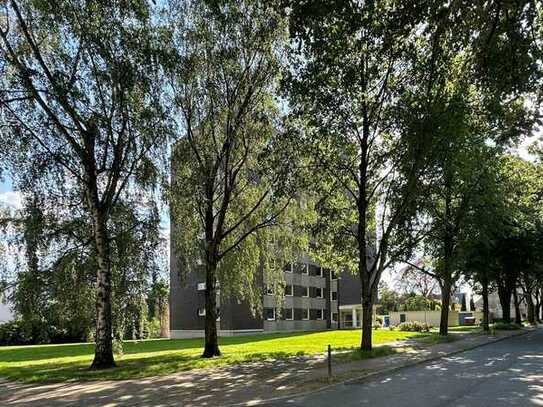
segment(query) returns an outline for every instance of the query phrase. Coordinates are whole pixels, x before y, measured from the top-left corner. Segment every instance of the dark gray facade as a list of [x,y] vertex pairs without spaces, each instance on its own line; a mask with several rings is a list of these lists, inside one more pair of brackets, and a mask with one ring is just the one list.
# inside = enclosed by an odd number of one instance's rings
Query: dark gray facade
[[[252,315],[249,305],[232,298],[224,298],[219,294],[218,303],[220,315],[217,325],[220,335],[226,336],[268,332],[321,330],[341,328],[339,321],[339,305],[360,304],[360,284],[357,276],[341,273],[338,279],[336,274],[307,258],[302,258],[299,262],[286,265],[284,269],[285,295],[279,307],[275,295],[264,288],[262,302],[263,312],[261,317]],[[203,272],[190,272],[181,279],[176,258],[172,255],[170,262],[171,268],[170,316],[171,338],[203,337],[205,316],[204,309],[205,276]]]

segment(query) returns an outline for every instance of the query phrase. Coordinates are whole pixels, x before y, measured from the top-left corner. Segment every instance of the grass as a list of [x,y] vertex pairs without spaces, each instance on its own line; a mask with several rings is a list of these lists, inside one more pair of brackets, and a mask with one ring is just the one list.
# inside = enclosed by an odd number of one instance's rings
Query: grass
[[499,330],[518,330],[522,328],[522,325],[517,324],[513,322],[509,322],[497,321],[491,327],[492,329]]
[[[342,330],[336,331],[287,333],[250,336],[220,338],[220,345],[223,356],[209,360],[200,358],[203,344],[203,339],[192,339],[129,341],[124,343],[124,354],[116,356],[118,368],[98,371],[88,369],[93,357],[94,345],[87,344],[40,345],[0,347],[0,377],[27,382],[53,382],[73,380],[107,380],[128,379],[162,375],[199,368],[204,368],[269,359],[281,359],[293,356],[311,355],[325,352],[328,343],[335,350],[355,350],[360,344],[360,330]],[[373,331],[373,344],[381,344],[411,338],[421,338],[429,335],[412,332],[391,331],[385,329]],[[345,358],[352,360],[385,355],[394,350],[376,348],[371,353],[349,352]]]
[[[340,353],[334,355],[332,359],[335,361],[346,362],[369,359],[372,358],[386,356],[400,352],[402,349],[389,346],[383,346],[375,347],[370,351],[361,351],[360,349],[356,349]],[[419,340],[425,339],[427,337],[423,337]]]
[[460,338],[456,335],[452,334],[450,334],[446,336],[441,336],[437,334],[432,334],[434,335],[429,335],[424,337],[418,338],[417,337],[417,342],[423,345],[428,346],[432,346],[441,343],[447,343],[452,342]]

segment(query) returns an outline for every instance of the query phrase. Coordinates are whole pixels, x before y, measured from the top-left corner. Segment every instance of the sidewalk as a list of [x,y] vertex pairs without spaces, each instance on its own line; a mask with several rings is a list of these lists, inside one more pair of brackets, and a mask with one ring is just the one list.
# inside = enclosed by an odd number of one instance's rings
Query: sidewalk
[[[202,406],[256,405],[265,400],[273,399],[310,392],[328,386],[326,361],[323,354],[312,358],[291,358],[287,360],[255,362],[212,369],[193,370],[172,375],[133,380],[44,384],[32,385],[6,381],[0,381],[0,406],[31,406],[35,407],[50,406]],[[510,337],[527,333],[523,331],[500,331],[493,335],[466,335],[457,341],[425,347],[413,341],[406,341],[389,345],[398,348],[399,353],[388,356],[333,365],[334,382],[362,380],[369,376],[386,373],[407,366],[439,358]]]

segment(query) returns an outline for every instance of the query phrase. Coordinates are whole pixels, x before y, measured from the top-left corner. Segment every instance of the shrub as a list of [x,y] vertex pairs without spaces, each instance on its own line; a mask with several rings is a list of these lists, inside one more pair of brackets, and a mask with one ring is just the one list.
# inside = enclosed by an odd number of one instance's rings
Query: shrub
[[123,356],[124,354],[124,345],[122,339],[116,338],[114,338],[112,343],[113,353],[118,356]]
[[22,325],[19,321],[9,321],[0,325],[0,345],[24,345],[29,344],[33,342],[31,338],[27,336],[25,330]]
[[494,329],[499,330],[517,330],[522,328],[522,326],[518,324],[512,322],[508,323],[509,322],[497,321],[493,326]]
[[147,325],[147,329],[146,338],[160,338],[161,336],[161,324],[159,319],[157,318],[153,318]]
[[397,329],[401,331],[416,332],[429,332],[432,327],[432,326],[426,323],[421,322],[417,321],[413,321],[411,322],[406,322],[400,323],[397,327]]
[[36,318],[31,320],[24,320],[20,319],[0,324],[0,345],[20,345],[37,344],[82,342],[87,339],[85,336],[74,334],[68,329],[49,324]]

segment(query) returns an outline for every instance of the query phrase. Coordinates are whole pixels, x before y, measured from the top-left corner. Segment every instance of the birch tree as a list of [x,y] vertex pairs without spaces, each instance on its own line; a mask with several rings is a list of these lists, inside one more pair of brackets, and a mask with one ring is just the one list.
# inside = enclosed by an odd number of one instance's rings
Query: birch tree
[[91,220],[93,248],[96,260],[96,346],[92,368],[109,368],[115,365],[112,346],[112,306],[111,215],[122,202],[146,202],[150,196],[141,191],[151,187],[156,176],[161,140],[166,136],[164,115],[156,97],[160,87],[156,68],[152,65],[155,46],[150,25],[150,8],[145,1],[109,2],[77,0],[55,1],[10,0],[2,3],[0,21],[0,99],[2,139],[10,143],[9,158],[13,179],[45,175],[42,179],[54,189],[61,184],[71,205],[83,207]]
[[171,85],[179,136],[172,155],[172,169],[171,202],[174,246],[182,274],[200,270],[205,276],[205,343],[203,357],[220,356],[217,329],[219,286],[221,299],[232,296],[249,304],[255,312],[260,312],[263,280],[280,288],[283,265],[292,259],[299,241],[292,211],[299,207],[292,175],[298,165],[287,152],[286,138],[282,137],[279,109],[274,98],[277,86],[281,46],[286,27],[275,2],[237,1],[172,3],[169,15],[173,17],[174,31],[174,47],[178,59],[172,66]]

